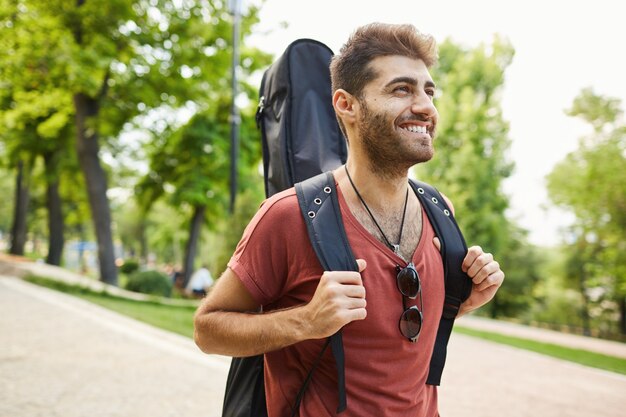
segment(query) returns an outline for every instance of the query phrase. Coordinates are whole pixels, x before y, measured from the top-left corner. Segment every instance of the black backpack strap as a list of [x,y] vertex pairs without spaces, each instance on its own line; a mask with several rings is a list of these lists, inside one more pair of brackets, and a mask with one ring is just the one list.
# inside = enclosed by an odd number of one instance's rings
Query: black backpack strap
[[295,185],[296,190],[302,214],[305,220],[312,246],[324,270],[358,271],[358,266],[351,250],[343,224],[335,182],[332,172],[324,172]]
[[439,325],[427,380],[428,385],[440,385],[441,376],[445,363],[448,343],[455,319],[459,311],[460,305],[469,297],[472,287],[472,282],[461,268],[463,260],[467,252],[467,245],[450,209],[444,198],[434,187],[422,182],[411,180],[410,183],[421,203],[441,244],[440,251],[443,259],[445,288],[445,297],[442,316]]
[[[329,271],[337,270],[342,271],[358,271],[358,266],[350,247],[342,221],[335,182],[332,172],[327,172],[315,176],[295,185],[295,189],[302,214],[306,224],[309,237],[313,248],[324,270]],[[330,337],[308,375],[297,397],[294,412],[298,410],[302,398],[314,371],[329,343],[335,360],[337,371],[339,400],[337,413],[344,411],[347,406],[345,383],[345,362],[341,330]]]

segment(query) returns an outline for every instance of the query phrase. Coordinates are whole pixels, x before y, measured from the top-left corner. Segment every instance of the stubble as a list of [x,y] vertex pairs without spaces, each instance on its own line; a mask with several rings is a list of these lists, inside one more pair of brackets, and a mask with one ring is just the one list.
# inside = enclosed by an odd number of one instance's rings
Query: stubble
[[[365,101],[361,100],[360,134],[364,149],[370,163],[370,168],[374,174],[382,178],[392,178],[405,177],[412,166],[432,159],[434,152],[432,142],[427,143],[417,140],[412,141],[408,138],[403,136],[393,128],[393,123],[385,113],[370,110]],[[419,120],[417,115],[413,115],[407,118],[415,117],[415,120]]]

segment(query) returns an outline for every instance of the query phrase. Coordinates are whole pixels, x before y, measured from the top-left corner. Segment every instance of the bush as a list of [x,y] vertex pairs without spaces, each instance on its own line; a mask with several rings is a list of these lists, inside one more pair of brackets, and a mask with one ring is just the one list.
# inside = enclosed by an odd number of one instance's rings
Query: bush
[[164,274],[158,271],[152,270],[139,272],[130,276],[125,287],[128,290],[147,294],[163,296],[170,296],[172,288],[171,280]]
[[135,260],[130,259],[125,261],[124,262],[119,268],[119,270],[121,273],[129,275],[135,273],[139,268],[139,263]]

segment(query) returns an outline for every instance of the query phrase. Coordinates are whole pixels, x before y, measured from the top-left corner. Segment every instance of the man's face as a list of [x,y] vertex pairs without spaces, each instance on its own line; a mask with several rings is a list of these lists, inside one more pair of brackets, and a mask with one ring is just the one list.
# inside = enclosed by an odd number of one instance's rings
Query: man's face
[[359,101],[360,111],[358,129],[363,148],[371,163],[374,171],[384,176],[393,176],[406,175],[406,170],[416,164],[430,160],[434,154],[433,142],[438,118],[438,114],[433,102],[435,86],[423,61],[401,56],[376,57],[370,64],[377,75],[374,80],[367,84]]

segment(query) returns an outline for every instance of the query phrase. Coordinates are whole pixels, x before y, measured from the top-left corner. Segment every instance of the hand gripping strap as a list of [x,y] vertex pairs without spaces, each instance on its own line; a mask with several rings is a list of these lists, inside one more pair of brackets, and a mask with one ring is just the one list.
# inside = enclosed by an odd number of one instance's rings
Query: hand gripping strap
[[[330,171],[318,175],[295,185],[296,193],[312,246],[324,270],[358,271],[358,266],[348,242],[342,220],[334,177]],[[347,406],[345,386],[345,361],[341,331],[331,336],[329,341],[336,365],[337,371],[339,400],[337,413],[344,411]],[[319,361],[316,361],[298,395],[294,410],[298,409],[304,392]]]
[[440,385],[442,371],[445,363],[448,341],[453,327],[454,321],[458,313],[461,303],[469,297],[472,288],[471,281],[461,268],[463,260],[467,252],[467,247],[463,236],[457,224],[451,211],[442,195],[433,187],[425,183],[412,180],[410,182],[426,213],[441,244],[441,253],[444,267],[445,297],[443,311],[438,330],[430,367],[427,384],[434,385]]

